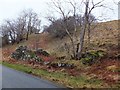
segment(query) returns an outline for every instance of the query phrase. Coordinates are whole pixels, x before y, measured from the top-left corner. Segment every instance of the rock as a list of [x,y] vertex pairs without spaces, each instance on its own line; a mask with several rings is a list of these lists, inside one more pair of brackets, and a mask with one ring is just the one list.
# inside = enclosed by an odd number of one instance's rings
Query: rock
[[46,65],[50,64],[50,62],[44,62],[45,66]]
[[40,50],[39,48],[36,52],[35,50],[35,53],[40,55],[49,56],[50,54],[46,51],[40,48]]
[[55,68],[71,68],[71,69],[75,67],[74,64],[62,63],[52,63],[51,66]]
[[[48,57],[50,54],[48,52],[42,49],[38,49],[37,51],[30,50],[27,46],[20,46],[17,48],[16,49],[11,55],[11,59],[12,58],[16,60],[20,60],[27,61],[25,60],[32,61],[42,64],[48,65],[50,62],[47,61],[47,63],[43,57],[46,56],[44,57],[50,58]],[[41,55],[43,56],[40,56]],[[54,66],[54,65],[53,64],[53,66]]]
[[42,54],[43,55],[45,56],[49,56],[49,53],[47,51],[43,51]]
[[26,47],[28,46],[20,46],[15,50],[16,51],[12,53],[11,56],[13,58],[17,60],[25,60],[23,61],[27,60],[31,60],[32,59],[36,61],[43,61],[33,53],[34,52],[30,50]]

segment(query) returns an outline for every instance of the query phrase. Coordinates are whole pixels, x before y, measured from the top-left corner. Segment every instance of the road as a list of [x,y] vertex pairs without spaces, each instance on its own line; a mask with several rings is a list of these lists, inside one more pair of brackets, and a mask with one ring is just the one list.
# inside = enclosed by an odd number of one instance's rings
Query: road
[[34,76],[32,75],[27,74],[22,72],[11,69],[4,66],[2,66],[2,88],[64,88],[62,87],[57,85],[52,83],[52,82],[45,80],[42,79]]

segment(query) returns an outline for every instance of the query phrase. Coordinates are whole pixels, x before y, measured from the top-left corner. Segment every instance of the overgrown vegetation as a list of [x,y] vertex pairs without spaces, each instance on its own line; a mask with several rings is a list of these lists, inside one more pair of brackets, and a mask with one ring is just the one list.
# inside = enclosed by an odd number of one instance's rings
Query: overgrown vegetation
[[[82,15],[80,11],[79,13],[80,6],[77,6],[77,2],[73,1],[68,1],[70,2],[66,3],[69,7],[70,5],[70,9],[68,9],[66,13],[64,10],[64,6],[63,8],[64,5],[61,0],[55,0],[57,1],[52,1],[52,5],[50,6],[54,6],[51,8],[54,8],[58,13],[59,14],[61,15],[60,19],[55,20],[55,17],[48,17],[48,20],[52,22],[52,24],[47,28],[45,28],[45,31],[47,31],[51,34],[56,35],[55,37],[60,37],[60,36],[62,37],[66,35],[68,36],[71,47],[69,48],[71,48],[69,52],[71,52],[68,54],[71,54],[71,58],[78,60],[80,60],[81,59],[84,45],[84,41],[86,32],[87,32],[88,41],[88,45],[90,45],[90,41],[91,37],[90,35],[91,33],[91,29],[92,29],[96,28],[91,26],[94,24],[96,26],[96,21],[97,23],[96,19],[97,20],[95,16],[93,16],[92,11],[98,7],[100,8],[103,7],[102,2],[104,1],[102,1],[95,3],[93,2],[95,1],[86,0],[81,2],[81,4],[84,4],[83,14]],[[78,33],[80,34],[77,34]]]
[[[43,60],[34,53],[36,52],[37,53],[39,52],[37,51],[33,51],[27,48],[27,46],[20,46],[15,50],[16,51],[12,53],[11,56],[13,58],[17,60],[22,60],[26,61],[27,60],[31,60],[29,61],[33,60],[37,62],[39,62]],[[46,51],[42,51],[38,53],[41,55],[42,54],[44,54],[45,56],[46,52],[48,56],[49,55]]]
[[[53,0],[52,3],[53,8],[59,12],[60,17],[57,18],[48,16],[47,19],[50,21],[50,25],[44,27],[44,32],[39,33],[40,27],[40,23],[41,21],[36,13],[32,11],[27,11],[23,12],[21,16],[17,19],[15,21],[7,20],[6,23],[1,26],[3,42],[3,45],[8,45],[3,48],[3,59],[8,62],[3,62],[3,65],[22,71],[40,76],[63,84],[68,87],[81,88],[99,88],[107,86],[110,87],[115,84],[119,86],[119,72],[120,74],[119,61],[120,55],[117,50],[120,49],[118,46],[118,30],[116,30],[117,26],[117,21],[101,23],[98,22],[96,17],[94,16],[92,12],[95,8],[104,6],[102,3],[104,0],[94,4],[93,0],[82,0],[81,5],[83,4],[84,8],[83,13],[79,12],[80,6],[77,7],[77,3],[71,0],[65,4],[71,6],[66,13],[64,10],[64,3],[61,2],[61,0]],[[24,46],[18,46],[17,44],[20,44]],[[14,44],[12,47],[10,43]],[[20,63],[25,65],[18,64]],[[15,50],[13,49],[18,48]]]
[[81,60],[83,64],[87,65],[91,65],[97,62],[102,58],[105,57],[106,53],[104,51],[100,50],[96,51],[93,51],[87,52],[83,54]]
[[64,68],[73,68],[76,67],[72,64],[64,63],[60,63],[56,62],[58,63],[54,63],[52,62],[56,59],[54,58],[49,58],[51,57],[49,53],[46,51],[42,49],[40,49],[33,51],[27,48],[27,46],[20,46],[15,50],[16,51],[11,54],[11,58],[16,59],[14,60],[19,60],[28,61],[34,64],[37,63],[44,65],[48,65],[49,67],[58,68],[58,67],[61,68],[59,67]]
[[[84,41],[85,33],[88,32],[88,45],[90,42],[90,30],[92,29],[94,29],[90,27],[92,26],[90,25],[95,24],[97,19],[93,16],[92,12],[95,8],[100,7],[102,7],[101,3],[103,2],[101,1],[97,3],[91,2],[89,0],[85,0],[85,2],[82,1],[81,3],[83,3],[85,7],[85,9],[82,15],[81,12],[76,12],[82,7],[78,6],[77,8],[76,2],[72,1],[70,1],[66,4],[69,6],[69,4],[71,8],[70,9],[69,8],[67,12],[68,13],[64,12],[64,8],[62,6],[61,0],[56,0],[58,1],[52,1],[53,7],[53,8],[57,10],[57,12],[62,16],[57,19],[56,19],[53,17],[48,16],[48,19],[51,23],[52,24],[43,30],[46,31],[50,33],[50,34],[56,38],[57,37],[63,38],[64,37],[67,35],[68,36],[70,41],[71,49],[69,49],[70,54],[71,58],[77,59],[80,60],[81,58],[82,53],[84,45]],[[18,43],[23,40],[28,40],[29,33],[30,34],[35,33],[39,33],[40,29],[40,23],[41,21],[36,13],[31,10],[27,11],[23,11],[21,16],[16,20],[12,21],[8,20],[6,20],[6,23],[1,26],[3,41],[4,43],[2,44],[7,44],[11,43],[13,44],[17,42]],[[78,36],[77,33],[80,33]]]

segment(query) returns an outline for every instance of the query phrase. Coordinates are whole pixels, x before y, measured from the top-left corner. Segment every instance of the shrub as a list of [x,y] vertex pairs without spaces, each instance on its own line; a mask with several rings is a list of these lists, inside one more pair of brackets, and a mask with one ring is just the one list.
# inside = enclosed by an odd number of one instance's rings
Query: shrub
[[83,64],[88,65],[92,65],[93,63],[93,59],[91,58],[82,58],[81,60]]
[[83,54],[81,60],[83,64],[87,65],[91,65],[106,55],[106,53],[104,51],[100,50],[96,51],[93,51],[87,52]]

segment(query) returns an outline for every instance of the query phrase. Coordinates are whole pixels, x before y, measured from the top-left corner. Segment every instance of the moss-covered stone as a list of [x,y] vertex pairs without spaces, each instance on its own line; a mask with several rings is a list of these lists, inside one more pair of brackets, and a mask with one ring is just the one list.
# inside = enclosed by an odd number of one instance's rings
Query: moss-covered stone
[[97,53],[99,57],[104,57],[107,53],[105,51],[99,50],[98,49]]
[[91,65],[101,58],[105,56],[106,54],[104,51],[100,50],[96,51],[89,51],[83,54],[81,60],[83,64],[87,65]]
[[35,53],[40,55],[49,56],[50,54],[46,51],[42,49],[37,49],[39,50],[35,51]]
[[20,46],[15,50],[16,51],[12,53],[11,56],[13,58],[17,60],[25,60],[23,61],[27,60],[31,60],[31,59],[38,62],[41,62],[43,60],[41,58],[37,56],[35,52],[27,48],[27,46]]

